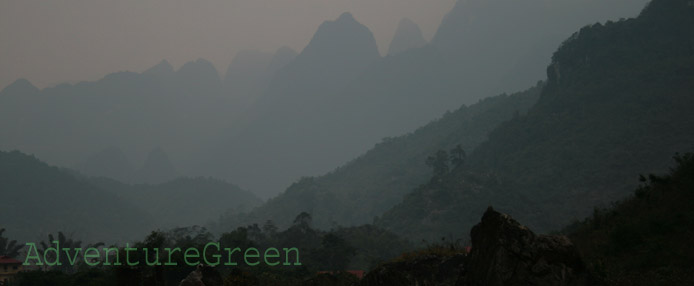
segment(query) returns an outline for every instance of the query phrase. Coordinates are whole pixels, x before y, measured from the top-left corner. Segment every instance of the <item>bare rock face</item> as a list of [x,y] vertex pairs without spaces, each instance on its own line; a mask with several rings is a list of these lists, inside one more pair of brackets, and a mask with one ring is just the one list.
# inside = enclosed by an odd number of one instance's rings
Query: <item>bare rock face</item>
[[220,274],[211,266],[207,266],[199,265],[196,270],[191,272],[188,276],[179,283],[179,286],[223,286],[223,281]]
[[472,250],[465,266],[464,276],[459,284],[465,286],[530,285],[546,286],[568,285],[594,285],[574,245],[564,236],[537,235],[507,215],[494,211],[490,206],[484,214],[481,222],[472,228],[471,233]]

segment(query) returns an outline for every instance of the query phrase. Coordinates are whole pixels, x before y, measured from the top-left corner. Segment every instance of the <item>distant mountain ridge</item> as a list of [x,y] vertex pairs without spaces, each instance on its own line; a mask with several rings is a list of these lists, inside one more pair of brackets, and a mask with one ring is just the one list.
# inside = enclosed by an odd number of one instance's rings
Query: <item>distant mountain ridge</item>
[[626,197],[636,186],[637,173],[660,173],[667,169],[671,154],[691,151],[694,144],[694,134],[686,130],[694,129],[694,98],[691,93],[694,87],[694,27],[694,9],[684,0],[653,0],[637,18],[587,26],[574,34],[557,50],[547,71],[549,80],[537,104],[525,115],[504,123],[490,133],[489,139],[471,153],[465,166],[433,179],[407,196],[404,201],[383,215],[377,224],[401,234],[433,239],[439,236],[459,236],[465,234],[455,231],[462,226],[470,226],[475,215],[490,204],[522,219],[535,228],[544,232],[558,229],[573,220],[585,217],[596,207]]
[[[332,125],[347,118],[339,118],[343,111],[352,109],[342,104],[345,100],[339,91],[380,57],[373,34],[367,27],[356,21],[350,13],[345,13],[333,21],[327,21],[320,25],[307,47],[288,64],[276,72],[264,93],[255,101],[240,124],[230,124],[220,142],[201,157],[206,164],[216,166],[212,172],[217,177],[230,178],[242,185],[254,185],[258,193],[266,196],[284,187],[286,183],[306,174],[318,173],[337,162],[348,160],[352,155],[348,152],[340,153],[343,138],[355,130],[341,130]],[[273,173],[274,180],[260,179],[264,173]]]
[[88,237],[94,241],[120,241],[141,236],[153,227],[152,217],[126,200],[120,198],[116,195],[102,190],[75,177],[68,171],[47,165],[34,157],[16,151],[12,152],[0,152],[0,219],[0,224],[7,229],[11,229],[18,239],[29,241],[44,239],[46,234],[61,231],[68,233],[74,232],[81,237]]
[[243,225],[271,220],[281,226],[290,225],[293,213],[309,212],[313,215],[313,222],[317,227],[328,228],[338,225],[355,225],[369,223],[393,206],[399,203],[412,187],[426,182],[432,172],[424,163],[426,158],[440,149],[448,150],[460,144],[468,152],[486,140],[488,133],[501,123],[512,118],[516,114],[522,114],[535,104],[542,86],[539,82],[536,87],[516,94],[491,97],[469,106],[464,106],[406,135],[385,139],[361,156],[327,174],[316,177],[306,177],[293,184],[283,193],[247,214],[226,216],[222,221],[221,225]]
[[[0,151],[0,209],[0,224],[25,242],[44,238],[48,233],[65,232],[90,242],[101,241],[108,243],[122,242],[141,237],[152,230],[205,224],[215,221],[220,215],[246,211],[263,202],[252,194],[224,181],[207,178],[177,178],[163,183],[151,184],[126,184],[104,177],[88,177],[74,171],[50,166],[34,157],[17,151],[9,152]],[[112,148],[102,153],[102,158],[114,158],[123,154]],[[155,153],[153,157],[162,156]]]
[[418,25],[411,20],[407,18],[403,18],[399,23],[393,38],[390,44],[389,49],[387,55],[391,56],[414,49],[422,47],[427,44],[427,41],[423,38],[422,33]]

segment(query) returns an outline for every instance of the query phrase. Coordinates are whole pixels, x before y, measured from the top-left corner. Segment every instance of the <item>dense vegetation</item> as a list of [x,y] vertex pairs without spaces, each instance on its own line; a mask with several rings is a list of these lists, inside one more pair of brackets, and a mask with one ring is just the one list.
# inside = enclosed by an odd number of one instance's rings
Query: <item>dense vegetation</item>
[[641,179],[642,184],[631,197],[615,204],[608,208],[596,208],[593,215],[583,221],[575,223],[563,230],[570,237],[589,264],[592,270],[609,285],[691,285],[694,281],[691,268],[694,263],[694,246],[692,245],[694,221],[694,153],[675,156],[677,165],[665,176],[650,175]]
[[[131,253],[131,261],[142,261],[139,266],[126,266],[124,261],[122,266],[88,266],[81,262],[74,266],[65,263],[61,266],[50,267],[44,271],[30,271],[19,274],[13,285],[176,285],[196,268],[187,265],[181,252],[176,253],[169,259],[165,248],[176,248],[187,249],[192,247],[202,249],[210,242],[217,242],[224,247],[257,248],[261,254],[268,248],[299,248],[301,265],[279,266],[258,265],[250,266],[241,263],[237,266],[220,265],[214,268],[220,272],[225,285],[302,285],[306,280],[320,278],[319,271],[368,270],[385,261],[395,258],[401,253],[411,248],[407,242],[388,232],[370,225],[322,231],[312,228],[310,215],[303,213],[296,217],[292,226],[281,231],[270,220],[261,226],[251,225],[223,233],[217,238],[204,228],[198,227],[177,228],[166,231],[153,231],[141,241],[129,245],[140,250]],[[145,266],[144,261],[154,261],[153,257],[145,258],[142,248],[159,249],[158,256],[160,260],[174,262],[177,266]],[[66,247],[80,247],[82,242],[66,238],[61,232],[59,242]],[[339,280],[357,281],[355,277],[350,274],[340,276]],[[124,246],[120,245],[121,259],[126,258]],[[42,243],[43,250],[51,243]],[[49,240],[54,240],[52,235]]]
[[220,225],[225,226],[252,222],[261,223],[269,218],[282,226],[290,225],[292,214],[306,211],[314,215],[316,227],[328,228],[336,224],[343,225],[354,225],[372,222],[374,218],[402,200],[403,196],[416,186],[427,181],[432,171],[423,163],[430,154],[442,148],[447,150],[458,145],[468,152],[487,139],[487,134],[501,123],[523,113],[535,103],[543,84],[538,85],[523,92],[487,98],[469,106],[464,106],[455,111],[447,113],[441,118],[409,134],[394,138],[387,138],[363,155],[345,165],[323,176],[303,178],[291,186],[281,195],[270,200],[259,208],[244,216],[230,216],[223,219]]
[[152,185],[146,184],[129,185],[105,178],[96,178],[86,177],[71,170],[49,166],[34,157],[15,151],[0,153],[0,225],[12,231],[16,238],[24,240],[34,240],[48,233],[62,231],[69,233],[78,233],[86,239],[108,242],[117,242],[138,237],[156,226],[164,228],[193,225],[216,221],[222,214],[244,211],[262,202],[252,194],[226,182],[208,178],[179,178],[165,183]]
[[402,234],[426,234],[426,238],[463,232],[484,208],[491,204],[541,232],[557,229],[571,220],[588,216],[593,207],[624,198],[634,186],[634,173],[664,171],[668,165],[666,158],[676,152],[691,150],[694,139],[694,99],[691,92],[694,88],[694,11],[687,1],[659,1],[649,4],[638,18],[588,26],[582,29],[565,42],[554,55],[552,64],[548,69],[548,81],[537,104],[527,113],[502,124],[489,135],[489,139],[472,152],[464,165],[417,189],[400,204],[385,214],[379,224]]
[[33,157],[15,151],[13,152],[0,152],[0,203],[0,225],[12,233],[14,237],[23,241],[41,238],[45,234],[62,230],[69,232],[78,232],[95,240],[121,240],[143,233],[152,228],[152,217],[131,203],[111,193],[104,191],[77,178],[69,171],[50,166]]

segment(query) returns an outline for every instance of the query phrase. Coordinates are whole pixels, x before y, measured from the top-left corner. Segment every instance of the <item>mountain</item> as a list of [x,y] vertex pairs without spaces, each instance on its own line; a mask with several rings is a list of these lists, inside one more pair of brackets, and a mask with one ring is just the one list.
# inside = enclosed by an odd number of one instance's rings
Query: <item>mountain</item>
[[290,48],[286,47],[282,47],[273,54],[266,53],[253,50],[243,50],[237,53],[227,70],[224,81],[225,89],[234,99],[234,104],[237,105],[239,110],[246,111],[260,95],[261,96],[270,83],[276,72],[294,60],[297,54]]
[[273,56],[272,54],[249,50],[242,50],[236,54],[226,72],[224,82],[225,87],[231,95],[238,99],[240,105],[242,105],[241,109],[246,109],[252,102],[255,98],[261,94],[269,81],[268,77],[265,73],[268,66]]
[[31,156],[16,151],[10,152],[0,152],[0,223],[3,227],[12,231],[16,238],[25,241],[44,240],[46,234],[61,231],[74,234],[81,238],[88,238],[93,241],[116,242],[139,237],[153,228],[152,219],[148,214],[122,198],[93,186],[86,182],[77,178],[69,171],[48,165]]
[[157,64],[141,73],[145,75],[153,76],[163,78],[168,78],[174,75],[175,71],[172,65],[166,60],[163,60]]
[[409,19],[404,17],[399,23],[393,38],[391,41],[388,52],[390,56],[414,49],[419,48],[427,44],[427,41],[423,38],[422,33],[418,25]]
[[694,278],[691,274],[692,259],[694,252],[691,242],[694,237],[690,231],[694,214],[692,205],[694,185],[694,156],[690,153],[675,156],[676,165],[665,175],[649,175],[648,179],[642,177],[641,184],[634,194],[608,208],[596,209],[589,218],[575,223],[564,229],[563,233],[570,237],[588,264],[588,268],[604,281],[611,281],[611,285],[685,285],[694,283]]
[[[246,121],[255,122],[238,127],[245,132],[227,132],[235,134],[203,156],[205,163],[223,160],[215,176],[226,178],[268,196],[274,195],[301,176],[323,174],[365,152],[381,139],[405,134],[464,104],[471,104],[482,98],[508,91],[522,90],[545,78],[544,70],[550,61],[551,53],[572,32],[594,19],[600,21],[629,14],[633,9],[620,10],[614,7],[641,7],[643,1],[583,1],[568,8],[553,2],[534,0],[517,10],[499,8],[507,4],[514,8],[519,4],[509,0],[476,1],[472,11],[464,11],[466,1],[460,1],[441,24],[436,41],[416,50],[375,60],[352,77],[335,77],[331,63],[348,57],[336,52],[325,52],[320,54],[335,54],[323,61],[323,65],[307,63],[308,54],[318,54],[313,44],[325,36],[317,34],[307,48],[294,62],[278,73],[265,96],[261,97]],[[258,179],[258,175],[264,172],[272,173],[272,179]],[[484,18],[479,24],[467,25],[466,20]],[[483,34],[489,28],[500,33]],[[466,47],[468,40],[477,44]],[[519,81],[506,88],[513,79]],[[371,54],[376,55],[375,49],[369,49]],[[236,166],[229,166],[229,162],[236,162]],[[489,49],[476,49],[478,45]],[[347,23],[352,21],[332,21]]]
[[132,182],[135,178],[135,170],[126,155],[118,147],[109,147],[91,156],[83,163],[77,166],[76,170],[86,175],[98,177],[107,177],[124,182]]
[[24,95],[29,95],[34,94],[39,92],[39,89],[26,79],[18,79],[0,91],[1,96]]
[[401,201],[404,195],[411,191],[412,187],[424,183],[430,177],[431,171],[424,163],[427,157],[440,149],[448,150],[459,144],[469,152],[487,139],[487,134],[501,123],[512,118],[514,114],[526,112],[536,101],[543,85],[539,85],[524,92],[488,98],[470,106],[464,106],[407,135],[385,139],[363,155],[325,175],[317,177],[304,178],[293,184],[284,192],[248,214],[240,216],[233,215],[223,219],[223,225],[236,224],[261,223],[269,219],[281,226],[289,225],[294,215],[303,212],[312,213],[314,225],[323,228],[330,228],[336,223],[342,225],[355,225],[367,223]]
[[548,80],[536,105],[524,115],[502,124],[489,134],[489,139],[471,153],[464,165],[446,173],[439,174],[407,196],[402,202],[383,215],[377,224],[401,234],[432,239],[442,236],[459,236],[464,234],[456,231],[472,225],[475,216],[490,204],[528,222],[531,227],[543,232],[558,229],[572,220],[585,217],[597,206],[623,198],[635,187],[634,177],[641,172],[657,173],[667,169],[667,157],[674,153],[691,151],[694,135],[687,130],[694,128],[694,117],[690,111],[694,105],[690,90],[694,87],[694,33],[694,11],[686,1],[655,0],[648,5],[637,18],[587,26],[567,39],[552,57],[552,64],[547,68]]
[[[535,50],[550,52],[558,47],[562,40],[587,23],[599,22],[624,17],[632,17],[649,1],[645,0],[631,1],[627,0],[607,1],[592,0],[584,1],[554,1],[532,0],[520,2],[511,0],[473,0],[457,2],[451,12],[446,15],[431,42],[449,60],[451,72],[458,75],[462,75],[464,79],[458,82],[453,82],[451,87],[465,92],[470,96],[483,96],[490,93],[505,92],[525,88],[539,79],[544,79],[545,68],[549,63],[548,55],[538,61],[529,61],[527,57]],[[507,76],[512,71],[520,72]],[[521,63],[523,67],[515,67]]]
[[[356,130],[341,130],[335,124],[346,119],[338,117],[343,110],[350,110],[337,95],[338,91],[380,57],[375,40],[369,29],[355,20],[351,14],[345,13],[334,21],[327,21],[320,25],[310,42],[295,59],[275,73],[263,95],[258,98],[242,120],[230,125],[224,139],[201,158],[205,164],[211,166],[211,173],[218,177],[225,178],[245,186],[252,186],[253,191],[265,196],[276,193],[297,177],[308,174],[319,173],[339,162],[343,162],[359,153],[345,152],[344,148],[348,143],[344,139]],[[263,174],[272,174],[272,179],[262,178]]]
[[292,49],[286,46],[283,46],[276,51],[266,69],[265,73],[271,77],[278,71],[293,61],[297,57],[298,53]]
[[208,142],[214,141],[233,115],[237,113],[233,97],[224,93],[219,75],[208,61],[198,60],[184,65],[176,71],[164,60],[143,73],[121,72],[110,74],[97,81],[65,84],[38,90],[21,81],[0,93],[0,148],[8,150],[19,150],[35,154],[47,162],[62,166],[77,166],[84,163],[89,157],[111,146],[118,146],[128,158],[144,158],[153,147],[165,146],[175,161],[179,163],[181,173],[197,173],[194,168],[188,168],[200,149],[205,149]]
[[247,211],[263,202],[254,195],[241,189],[237,186],[223,181],[210,178],[188,178],[184,177],[178,178],[158,184],[126,184],[103,177],[101,178],[87,178],[86,180],[95,186],[114,194],[130,202],[141,209],[146,211],[152,218],[153,223],[159,228],[165,228],[182,227],[194,225],[202,225],[214,221],[222,215]]
[[166,152],[165,152],[160,148],[155,148],[149,153],[143,166],[135,172],[135,181],[138,182],[152,184],[157,184],[166,182],[174,179],[179,175]]

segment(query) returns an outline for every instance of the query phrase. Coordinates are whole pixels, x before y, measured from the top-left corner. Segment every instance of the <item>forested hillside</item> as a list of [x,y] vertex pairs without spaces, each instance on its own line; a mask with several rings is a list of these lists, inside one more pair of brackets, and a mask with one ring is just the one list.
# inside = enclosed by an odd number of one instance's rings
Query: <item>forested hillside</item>
[[655,175],[641,176],[641,184],[632,196],[608,208],[596,208],[592,216],[568,227],[564,231],[573,241],[588,263],[590,269],[608,285],[689,285],[694,283],[694,276],[691,271],[691,267],[694,263],[694,247],[691,243],[694,235],[691,230],[694,225],[694,154],[689,153],[674,156],[676,165],[666,175]]
[[102,190],[75,177],[72,172],[45,164],[34,157],[17,152],[0,152],[0,225],[12,232],[15,237],[21,241],[33,241],[44,239],[45,235],[59,231],[76,234],[82,237],[89,237],[91,241],[113,241],[134,238],[145,233],[153,227],[153,219],[149,214],[128,201],[108,192]]
[[[379,224],[390,228],[401,234],[426,234],[428,238],[450,234],[462,236],[473,220],[469,215],[479,213],[490,204],[524,221],[539,232],[557,229],[571,220],[587,216],[593,208],[623,198],[635,187],[634,173],[665,171],[669,162],[665,159],[676,152],[690,151],[694,142],[694,95],[694,8],[685,0],[672,1],[658,0],[648,5],[637,18],[588,26],[577,32],[558,49],[548,70],[548,81],[537,104],[525,115],[514,118],[494,130],[487,141],[479,146],[469,157],[465,165],[437,177],[408,196],[405,201],[384,215]],[[458,225],[458,234],[451,225]]]
[[270,219],[286,227],[295,214],[305,211],[313,214],[316,226],[329,227],[335,224],[346,225],[368,223],[401,200],[413,187],[426,182],[431,175],[432,170],[424,164],[425,159],[437,150],[442,149],[448,150],[460,145],[463,150],[470,151],[487,139],[487,134],[501,123],[527,111],[536,102],[543,83],[539,83],[535,87],[519,93],[488,98],[470,106],[464,106],[421,128],[410,134],[394,138],[387,138],[363,155],[347,164],[323,176],[303,178],[288,188],[287,191],[247,215],[241,217],[231,216],[222,220],[222,225],[234,225],[238,223],[261,222]]

